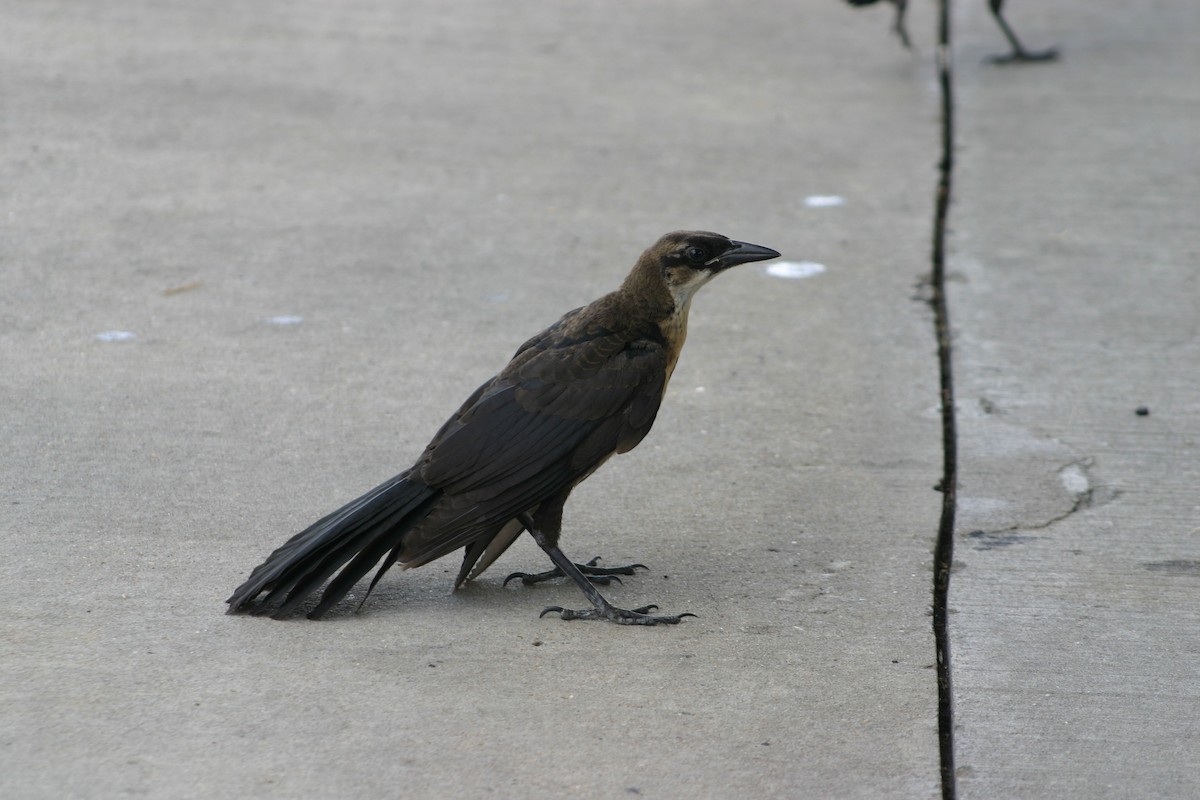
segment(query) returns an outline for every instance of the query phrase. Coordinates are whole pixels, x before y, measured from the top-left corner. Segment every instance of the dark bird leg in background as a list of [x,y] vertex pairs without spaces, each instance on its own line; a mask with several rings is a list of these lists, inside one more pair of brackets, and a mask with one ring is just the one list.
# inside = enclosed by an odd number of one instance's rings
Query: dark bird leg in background
[[[592,604],[594,608],[577,611],[556,606],[545,607],[539,616],[556,611],[564,620],[581,619],[606,619],[620,624],[635,625],[677,624],[685,617],[697,615],[686,612],[672,616],[650,616],[649,612],[658,608],[654,604],[631,609],[618,608],[605,599],[578,567],[556,546],[557,531],[543,532],[540,525],[528,514],[522,514],[519,518],[538,544],[543,549],[563,575],[572,579]],[[558,517],[561,521],[561,505]],[[553,524],[552,518],[548,523]]]
[[988,57],[987,62],[996,64],[1027,63],[1043,61],[1056,60],[1058,56],[1058,48],[1051,48],[1040,51],[1030,51],[1025,49],[1016,36],[1014,32],[1003,17],[1002,11],[1004,0],[988,0],[990,10],[999,26],[1009,42],[1012,49],[1010,53]]
[[[989,9],[1013,49],[1007,54],[988,57],[987,62],[996,64],[1027,63],[1054,60],[1058,57],[1057,47],[1039,51],[1032,51],[1025,49],[1003,16],[1004,0],[988,0]],[[889,0],[896,8],[896,14],[893,26],[893,30],[906,48],[911,48],[910,40],[907,32],[905,18],[907,7],[907,0]],[[880,0],[846,0],[852,5],[858,7],[874,4]]]
[[896,13],[893,24],[893,31],[900,39],[903,46],[907,49],[911,49],[911,42],[906,28],[905,17],[907,6],[907,0],[890,0],[896,5]]
[[[896,13],[893,25],[893,31],[900,39],[905,48],[911,49],[911,43],[907,31],[905,21],[905,17],[907,6],[907,0],[889,0],[896,8]],[[858,6],[872,5],[879,0],[847,0],[851,5]]]

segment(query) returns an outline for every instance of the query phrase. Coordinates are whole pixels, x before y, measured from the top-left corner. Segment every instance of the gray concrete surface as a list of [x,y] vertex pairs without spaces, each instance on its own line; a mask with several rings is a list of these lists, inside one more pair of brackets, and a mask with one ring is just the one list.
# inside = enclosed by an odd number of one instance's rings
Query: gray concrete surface
[[1031,46],[1062,44],[1064,57],[1058,65],[997,71],[979,63],[997,44],[982,3],[959,3],[957,60],[960,158],[951,250],[950,300],[957,339],[961,464],[957,561],[951,596],[960,798],[1200,798],[1200,369],[1200,7],[1185,0],[1149,3],[1063,2],[1009,4]]
[[[0,795],[6,798],[147,797],[931,797],[938,791],[932,641],[926,610],[939,452],[928,310],[910,298],[926,262],[935,115],[927,64],[894,48],[882,16],[779,2],[744,10],[724,4],[363,2],[4,3],[2,19],[4,247],[0,288],[5,440]],[[681,226],[714,229],[828,266],[819,277],[783,281],[752,265],[710,286],[693,307],[691,338],[654,431],[638,450],[607,465],[568,504],[564,547],[573,557],[649,563],[652,571],[610,591],[613,600],[699,614],[676,628],[641,630],[537,618],[543,605],[580,602],[571,586],[500,587],[505,573],[547,564],[532,542],[516,547],[473,587],[451,595],[454,560],[386,578],[361,614],[286,623],[224,615],[223,599],[273,547],[315,518],[408,465],[447,414],[531,333],[618,284],[643,247]],[[843,195],[844,207],[808,208],[808,195]],[[132,332],[128,341],[98,341],[108,331]]]
[[[932,325],[917,284],[927,271],[938,138],[930,7],[912,9],[913,54],[886,37],[887,11],[826,4],[398,3],[90,3],[0,2],[0,359],[5,450],[0,545],[0,797],[931,797],[939,794],[928,567],[939,507],[940,447]],[[959,168],[951,244],[963,470],[953,626],[962,797],[1191,797],[1197,794],[1196,616],[1197,196],[1196,13],[1188,3],[1063,2],[1009,5],[1029,45],[1063,44],[1063,63],[999,71],[978,62],[1003,46],[980,3],[958,3]],[[535,330],[613,286],[655,236],[678,227],[707,227],[828,266],[819,276],[787,281],[751,264],[714,282],[695,302],[690,340],[653,433],[584,484],[568,506],[563,548],[576,557],[648,563],[651,571],[609,591],[614,600],[700,614],[675,628],[640,630],[536,618],[544,604],[580,602],[571,586],[500,587],[505,573],[546,563],[532,543],[520,543],[475,585],[449,593],[456,560],[385,578],[363,610],[318,623],[224,616],[222,599],[271,548],[316,517],[406,466],[451,409]],[[809,207],[812,195],[841,195],[844,206]]]

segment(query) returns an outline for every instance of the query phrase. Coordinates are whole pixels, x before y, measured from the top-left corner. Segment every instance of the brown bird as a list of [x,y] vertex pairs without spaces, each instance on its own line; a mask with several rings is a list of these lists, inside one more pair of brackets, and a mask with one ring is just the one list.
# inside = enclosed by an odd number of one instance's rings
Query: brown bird
[[[1004,0],[988,0],[988,7],[1001,30],[1010,44],[1010,53],[992,56],[986,60],[998,64],[1055,60],[1058,56],[1057,47],[1041,51],[1030,51],[1025,48],[1003,16]],[[911,46],[905,23],[905,18],[908,0],[888,0],[897,8],[893,24],[893,30],[901,40],[903,46],[907,48]],[[858,6],[872,5],[879,0],[847,0],[851,5]]]
[[709,232],[670,232],[643,253],[619,289],[567,314],[523,344],[501,372],[478,388],[444,424],[412,467],[314,523],[274,551],[227,600],[231,612],[247,610],[280,618],[295,610],[335,573],[308,617],[318,619],[383,559],[366,595],[393,564],[412,569],[464,547],[464,559],[454,587],[481,574],[526,530],[556,565],[549,573],[509,575],[528,584],[566,575],[582,589],[593,608],[578,611],[551,606],[541,613],[558,612],[563,619],[606,619],[622,624],[673,624],[692,614],[653,616],[653,604],[629,610],[612,606],[594,586],[642,565],[606,569],[573,563],[558,547],[564,505],[572,489],[614,455],[632,450],[650,430],[685,340],[690,303],[697,290],[719,273],[735,265],[779,257],[779,252]]

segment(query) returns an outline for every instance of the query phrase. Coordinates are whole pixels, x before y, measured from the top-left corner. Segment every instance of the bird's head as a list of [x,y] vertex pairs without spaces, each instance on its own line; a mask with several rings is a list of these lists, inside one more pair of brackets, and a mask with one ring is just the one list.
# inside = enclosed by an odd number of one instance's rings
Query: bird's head
[[776,258],[781,253],[769,248],[733,240],[719,234],[700,231],[677,231],[665,235],[642,256],[653,262],[663,283],[672,296],[676,308],[685,308],[697,290],[720,272],[740,264]]

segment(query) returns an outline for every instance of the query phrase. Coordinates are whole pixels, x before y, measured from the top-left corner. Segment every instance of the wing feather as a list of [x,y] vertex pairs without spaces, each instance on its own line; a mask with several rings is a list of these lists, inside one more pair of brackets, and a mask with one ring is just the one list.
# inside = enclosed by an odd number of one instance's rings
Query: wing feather
[[627,452],[649,431],[662,398],[667,360],[663,346],[643,339],[631,341],[605,331],[587,339],[527,343],[503,372],[479,390],[441,430],[413,470],[425,484],[443,491],[443,502],[407,537],[399,560],[407,566],[416,566],[481,539],[490,539],[518,515],[571,488],[616,452]]

